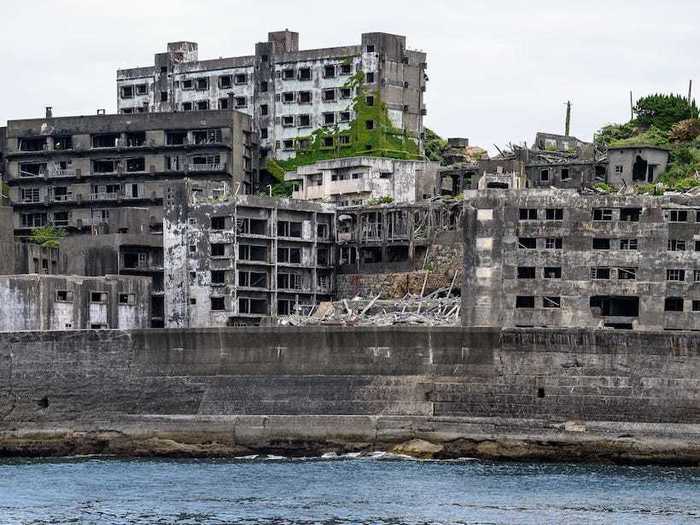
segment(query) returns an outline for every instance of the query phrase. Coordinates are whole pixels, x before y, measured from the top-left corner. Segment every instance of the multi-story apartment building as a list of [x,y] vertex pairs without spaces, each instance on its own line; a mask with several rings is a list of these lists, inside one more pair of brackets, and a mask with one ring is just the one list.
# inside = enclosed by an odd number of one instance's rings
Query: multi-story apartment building
[[465,326],[596,327],[681,330],[700,330],[700,198],[686,195],[647,196],[635,195],[601,195],[581,194],[573,190],[549,190],[533,189],[521,191],[466,191],[465,196],[465,257],[462,319]]
[[316,203],[231,194],[226,184],[202,184],[195,180],[185,180],[174,185],[166,204],[164,223],[166,327],[200,327],[245,324],[258,324],[264,319],[298,312],[306,312],[320,301],[329,300],[333,294],[335,282],[334,264],[335,214],[333,206]]
[[[407,49],[405,36],[382,33],[365,33],[357,45],[305,50],[299,50],[299,34],[287,30],[269,33],[267,42],[256,43],[254,55],[200,61],[196,42],[169,42],[166,53],[156,53],[153,66],[124,69],[117,71],[118,112],[125,113],[176,111],[181,112],[214,109],[236,109],[252,116],[262,149],[277,159],[288,159],[307,146],[312,133],[319,129],[348,129],[357,117],[355,100],[359,78],[366,89],[367,98],[363,103],[379,106],[380,102],[385,105],[388,118],[399,132],[412,138],[420,148],[423,134],[424,94],[426,83],[426,53]],[[369,130],[387,126],[369,119],[358,124]]]
[[255,155],[254,138],[250,132],[250,117],[235,111],[126,115],[104,115],[65,117],[9,121],[7,126],[6,165],[6,181],[9,186],[10,199],[15,211],[14,224],[17,235],[25,235],[33,228],[50,224],[74,231],[89,231],[107,223],[111,210],[135,206],[149,208],[149,225],[154,232],[161,228],[162,202],[171,182],[186,177],[226,181],[238,186],[241,193],[251,186],[254,177]]

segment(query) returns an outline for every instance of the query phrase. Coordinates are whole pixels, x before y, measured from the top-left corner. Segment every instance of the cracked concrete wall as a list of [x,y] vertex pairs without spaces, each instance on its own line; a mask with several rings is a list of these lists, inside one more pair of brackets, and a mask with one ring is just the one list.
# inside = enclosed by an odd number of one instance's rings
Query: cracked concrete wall
[[465,193],[465,252],[462,320],[465,326],[543,326],[551,327],[604,326],[643,329],[700,329],[700,238],[700,199],[685,195],[648,196],[580,194],[571,190],[530,190],[520,192],[489,190]]
[[14,234],[12,222],[12,208],[0,206],[0,275],[3,275],[15,273],[15,249]]
[[417,415],[443,417],[541,418],[557,422],[571,420],[645,422],[699,424],[700,420],[699,386],[700,336],[689,333],[522,329],[516,330],[411,327],[375,328],[266,328],[40,332],[0,333],[0,429],[32,426],[72,428],[80,422],[100,422],[103,430],[139,415],[336,415]]
[[[14,332],[28,330],[68,330],[96,328],[129,329],[150,327],[150,306],[151,284],[148,278],[119,276],[91,277],[35,275],[0,276],[0,302],[3,306],[0,310],[0,332]],[[100,298],[94,297],[93,293],[101,293]]]

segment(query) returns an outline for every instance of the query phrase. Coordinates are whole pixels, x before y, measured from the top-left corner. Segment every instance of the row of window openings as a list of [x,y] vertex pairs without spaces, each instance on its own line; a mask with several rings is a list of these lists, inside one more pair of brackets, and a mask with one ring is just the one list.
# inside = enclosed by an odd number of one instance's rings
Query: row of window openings
[[[616,241],[619,250],[638,250],[638,239],[626,239],[592,238],[592,250],[610,250]],[[670,239],[667,243],[667,251],[686,251],[693,245],[695,251],[700,251],[700,241],[689,241],[678,239]],[[521,249],[537,249],[537,238],[529,237],[518,237],[518,247]],[[562,249],[562,238],[544,238],[544,249]]]
[[[300,274],[284,273],[278,273],[277,278],[277,289],[290,289],[301,290],[310,288],[309,281],[310,275],[305,276]],[[267,289],[268,285],[268,273],[249,271],[237,271],[238,283],[238,287],[258,288]],[[223,285],[228,284],[227,279],[228,273],[224,270],[215,270],[210,272],[211,285]],[[324,276],[319,276],[319,284],[326,284],[325,280],[320,279]]]
[[[266,246],[252,245],[239,245],[238,252],[238,259],[242,261],[247,261],[268,262],[268,250]],[[277,247],[277,262],[281,263],[302,264],[302,249],[293,247]],[[224,244],[212,244],[212,257],[227,257],[226,249]],[[318,263],[322,265],[327,265],[329,260],[329,251],[325,250],[318,250]],[[189,245],[189,251],[193,254],[197,253],[197,245]]]
[[[540,171],[540,182],[550,182],[550,173],[549,169],[544,169]],[[560,171],[560,175],[561,181],[567,181],[571,180],[569,168],[562,168]]]
[[[640,219],[642,208],[619,208],[619,220],[625,222],[638,222]],[[665,210],[664,215],[667,222],[688,222],[689,218],[689,210]],[[597,208],[592,210],[592,221],[612,221],[614,216],[614,209],[610,208]],[[521,221],[530,220],[538,220],[538,208],[519,208],[519,218]],[[563,210],[559,208],[547,208],[545,211],[545,220],[563,220]],[[695,222],[700,223],[700,210],[695,210]]]
[[[55,302],[72,303],[74,300],[74,292],[69,290],[56,290]],[[136,305],[136,294],[132,293],[120,293],[118,296],[118,303],[126,305]],[[105,304],[108,300],[108,292],[90,292],[90,303]]]
[[[681,297],[666,297],[664,300],[664,311],[669,312],[683,312],[685,300]],[[516,296],[515,307],[519,309],[530,309],[535,308],[535,296]],[[561,297],[555,296],[544,296],[542,299],[542,308],[561,308]],[[691,300],[691,310],[694,312],[700,312],[700,300]],[[601,306],[593,296],[590,301],[590,305],[592,308]],[[638,312],[633,309],[628,313],[633,317],[638,316]]]
[[[636,280],[638,268],[634,267],[620,267],[616,268],[604,267],[592,267],[590,273],[592,280],[609,280],[615,271],[619,280]],[[517,279],[536,279],[537,268],[529,266],[521,266],[517,268]],[[666,269],[666,281],[677,281],[684,282],[686,279],[686,269]],[[560,279],[562,275],[561,267],[543,267],[543,278],[548,279]],[[693,270],[693,278],[694,282],[700,282],[700,270]]]

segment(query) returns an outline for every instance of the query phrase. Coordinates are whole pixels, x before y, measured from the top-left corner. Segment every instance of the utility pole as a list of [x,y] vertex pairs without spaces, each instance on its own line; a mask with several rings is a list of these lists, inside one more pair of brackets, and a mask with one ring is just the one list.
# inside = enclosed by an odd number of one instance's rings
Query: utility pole
[[567,101],[566,105],[567,107],[566,111],[565,126],[565,135],[567,138],[570,134],[570,130],[571,110],[571,102]]
[[689,80],[688,95],[688,102],[690,105],[692,98],[692,80],[693,79]]
[[630,106],[630,120],[633,120],[634,118],[633,103],[633,96],[632,91],[631,89],[629,94]]

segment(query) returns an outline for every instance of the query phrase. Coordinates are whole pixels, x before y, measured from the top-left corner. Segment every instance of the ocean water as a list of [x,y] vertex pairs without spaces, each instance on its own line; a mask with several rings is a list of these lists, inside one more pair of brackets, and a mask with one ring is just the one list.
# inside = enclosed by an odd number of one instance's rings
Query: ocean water
[[683,468],[497,463],[469,460],[447,461],[418,461],[378,455],[370,458],[325,458],[298,460],[279,458],[253,458],[229,460],[127,460],[83,458],[56,460],[0,460],[0,524],[264,524],[347,524],[354,523],[387,525],[437,523],[500,524],[612,524],[700,524],[700,469]]

